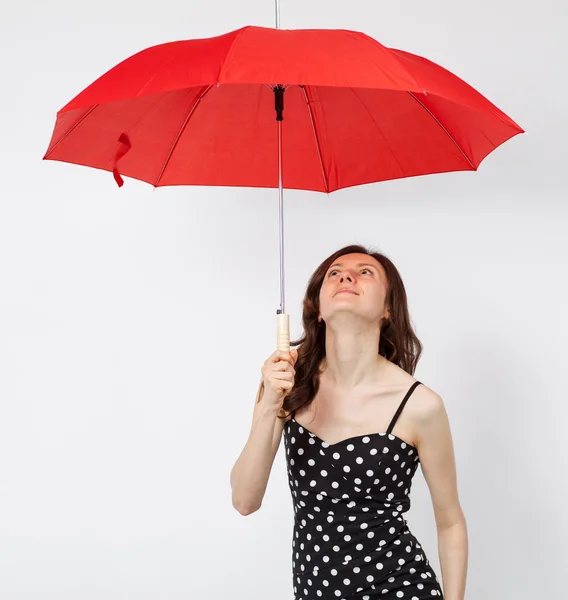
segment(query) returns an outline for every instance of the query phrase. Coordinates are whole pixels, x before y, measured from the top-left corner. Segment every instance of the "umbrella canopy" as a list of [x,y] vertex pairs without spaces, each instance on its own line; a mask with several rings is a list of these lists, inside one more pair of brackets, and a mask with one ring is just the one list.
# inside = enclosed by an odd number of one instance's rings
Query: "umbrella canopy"
[[363,33],[344,30],[285,30],[250,26],[216,37],[173,42],[151,47],[126,59],[95,81],[57,113],[57,120],[45,158],[112,171],[119,186],[123,185],[122,174],[157,186],[178,185],[236,186],[279,188],[280,298],[277,321],[277,347],[282,350],[290,350],[289,315],[285,313],[283,199],[283,188],[329,192],[355,185],[431,173],[476,169],[485,156],[522,129],[481,94],[447,70],[417,55],[387,48]]
[[59,111],[45,159],[74,163],[115,172],[116,181],[122,186],[122,174],[157,186],[192,185],[279,187],[278,133],[275,124],[275,99],[285,123],[281,143],[282,187],[327,192],[356,185],[432,173],[476,169],[489,153],[523,129],[463,80],[431,61],[400,50],[389,49],[363,33],[344,30],[283,30],[250,26],[216,37],[173,42],[151,47],[128,58],[99,78]]

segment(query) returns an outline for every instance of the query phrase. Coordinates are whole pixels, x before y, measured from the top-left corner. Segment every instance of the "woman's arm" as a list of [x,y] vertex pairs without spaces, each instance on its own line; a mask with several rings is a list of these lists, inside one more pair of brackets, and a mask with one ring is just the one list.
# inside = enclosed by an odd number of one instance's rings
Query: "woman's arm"
[[422,470],[431,494],[438,535],[438,549],[445,600],[464,600],[468,559],[468,541],[466,521],[459,502],[454,451],[448,417],[441,397],[428,388],[423,387],[420,402],[413,403],[415,407],[419,407],[417,430],[418,434],[417,445]]
[[263,399],[263,392],[261,383],[254,408],[253,420],[249,437],[242,451],[231,472],[230,481],[232,489],[232,503],[239,513],[246,516],[258,510],[261,506],[276,453],[280,444],[284,423],[283,419],[277,418],[279,409],[265,406]]

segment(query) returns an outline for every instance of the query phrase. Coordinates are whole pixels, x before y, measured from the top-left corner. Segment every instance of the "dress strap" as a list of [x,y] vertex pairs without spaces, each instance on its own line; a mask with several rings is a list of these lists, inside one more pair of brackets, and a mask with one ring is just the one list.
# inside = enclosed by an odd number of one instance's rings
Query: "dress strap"
[[396,412],[393,417],[389,426],[386,433],[390,434],[404,407],[406,403],[410,397],[416,387],[422,383],[419,381],[415,381],[410,388],[401,402]]

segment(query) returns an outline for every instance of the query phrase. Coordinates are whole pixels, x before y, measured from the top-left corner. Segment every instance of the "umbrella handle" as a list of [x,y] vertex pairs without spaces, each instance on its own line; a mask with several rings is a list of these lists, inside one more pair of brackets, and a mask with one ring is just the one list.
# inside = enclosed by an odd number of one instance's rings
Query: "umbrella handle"
[[290,341],[289,318],[289,314],[282,314],[278,313],[277,316],[277,349],[283,351],[290,352]]
[[[283,351],[290,351],[289,319],[289,314],[285,314],[277,313],[277,349]],[[261,379],[255,400],[255,404],[261,400],[264,390],[264,383],[262,377]]]

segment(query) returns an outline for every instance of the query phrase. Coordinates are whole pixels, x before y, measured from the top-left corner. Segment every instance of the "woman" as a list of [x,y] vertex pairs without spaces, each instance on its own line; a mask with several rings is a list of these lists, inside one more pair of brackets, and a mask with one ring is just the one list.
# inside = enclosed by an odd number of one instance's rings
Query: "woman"
[[[440,598],[459,600],[464,599],[468,552],[467,527],[458,497],[453,446],[447,415],[441,397],[412,377],[421,353],[421,344],[411,328],[405,289],[397,269],[387,257],[360,246],[347,246],[326,259],[311,277],[303,303],[304,335],[290,352],[277,351],[265,361],[249,438],[231,473],[233,505],[244,516],[260,509],[274,459],[283,433],[290,488],[295,512],[293,543],[293,587],[296,600],[384,600]],[[438,548],[444,592],[418,540],[411,533],[403,516],[410,506],[409,491],[419,462],[431,494],[438,534]]]

